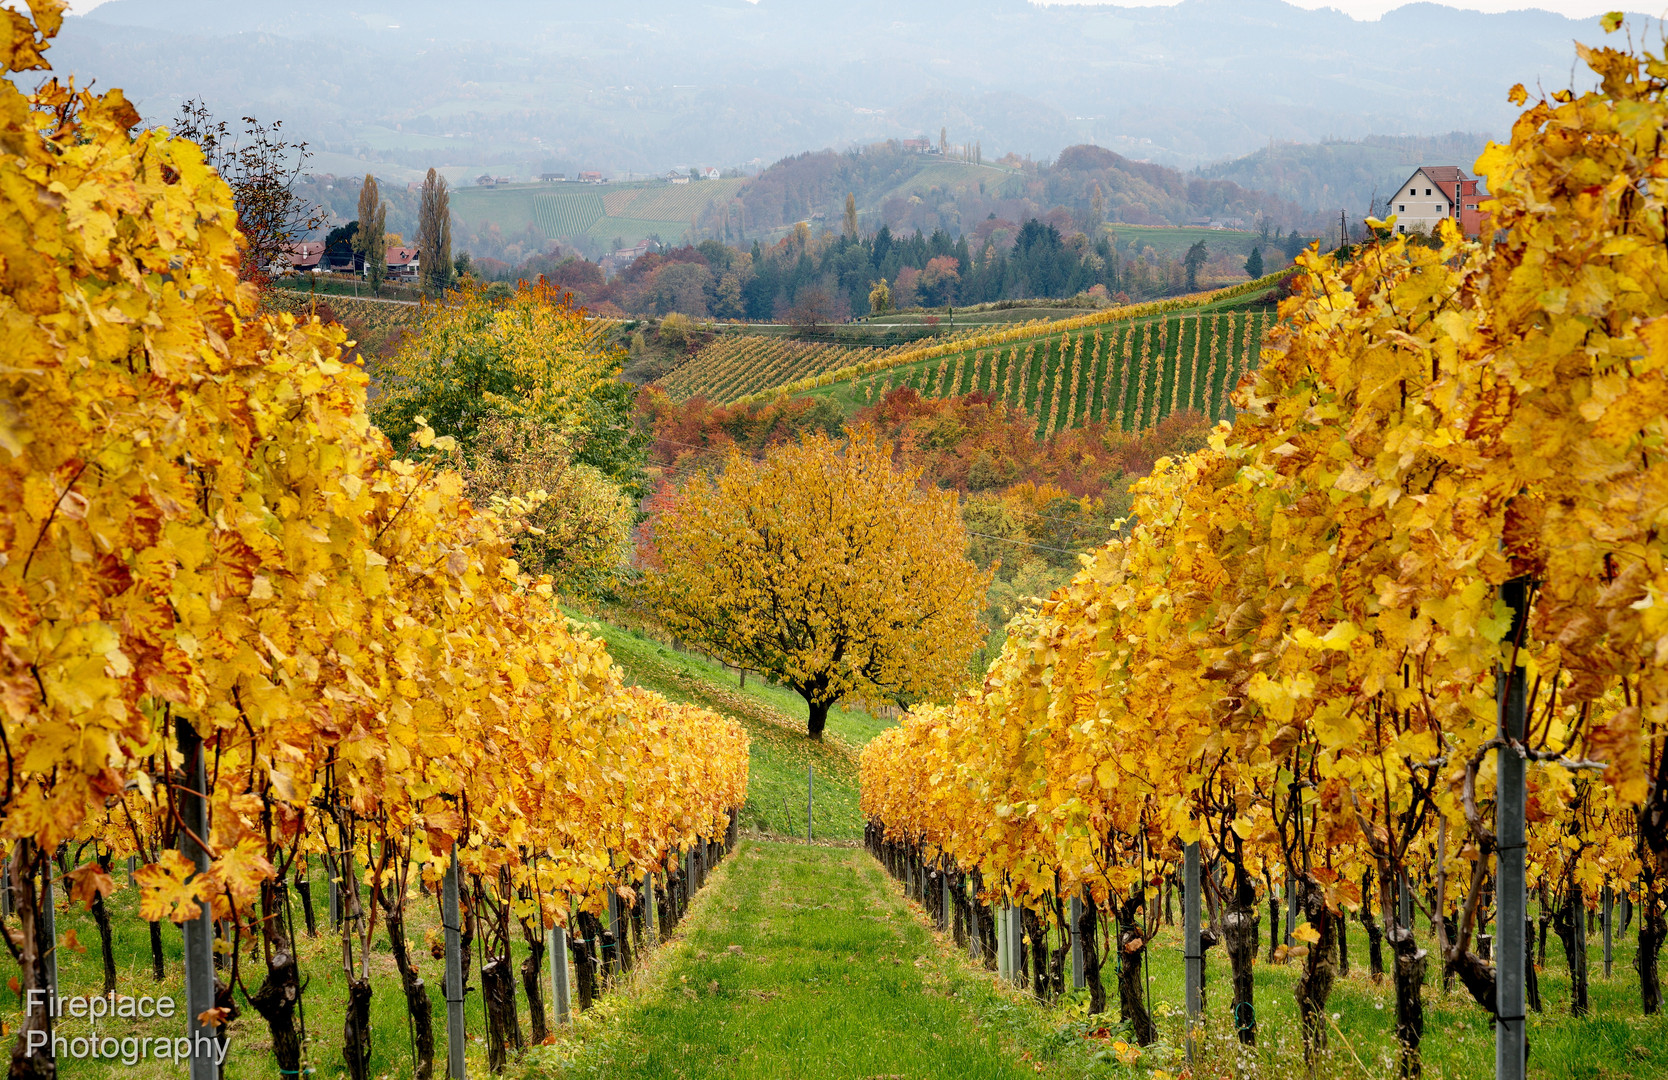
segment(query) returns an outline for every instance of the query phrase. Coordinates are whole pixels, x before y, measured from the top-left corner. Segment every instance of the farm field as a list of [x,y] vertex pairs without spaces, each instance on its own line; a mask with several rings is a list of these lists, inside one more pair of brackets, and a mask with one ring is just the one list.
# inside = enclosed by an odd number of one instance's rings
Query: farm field
[[1145,431],[1173,412],[1186,408],[1202,412],[1213,420],[1233,417],[1227,395],[1255,362],[1261,338],[1274,319],[1267,311],[1181,313],[1051,334],[1045,333],[989,348],[953,353],[857,378],[814,392],[832,398],[848,410],[876,403],[892,388],[908,386],[928,399],[955,396],[977,391],[1036,417],[1038,438],[1094,422],[1125,431]]
[[[892,356],[903,356],[919,349],[916,343],[887,347],[848,345],[801,340],[766,334],[721,334],[686,363],[657,381],[675,400],[683,401],[700,395],[717,404],[723,404],[785,384],[864,363],[879,363]],[[959,335],[966,336],[977,332],[971,327]],[[955,340],[955,334],[934,340]]]
[[472,226],[495,224],[506,237],[534,230],[547,239],[573,238],[587,235],[606,244],[617,237],[629,245],[654,234],[671,241],[684,236],[692,219],[712,203],[733,197],[744,181],[735,178],[675,185],[659,180],[600,185],[572,183],[549,184],[535,183],[491,187],[459,186],[450,193],[454,215]]
[[1120,250],[1125,250],[1133,240],[1137,250],[1149,246],[1160,255],[1181,258],[1194,243],[1204,241],[1212,254],[1230,252],[1242,256],[1248,255],[1254,246],[1267,246],[1257,231],[1195,227],[1145,226],[1120,223],[1107,223],[1104,227],[1112,236]]

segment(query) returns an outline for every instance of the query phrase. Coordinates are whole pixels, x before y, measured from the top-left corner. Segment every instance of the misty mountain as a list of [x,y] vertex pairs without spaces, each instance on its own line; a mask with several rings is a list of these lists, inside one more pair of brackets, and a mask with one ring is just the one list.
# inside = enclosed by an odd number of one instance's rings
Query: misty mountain
[[50,56],[59,69],[125,88],[150,121],[165,122],[185,97],[202,96],[220,115],[279,118],[314,145],[320,170],[409,178],[432,163],[459,180],[483,169],[516,175],[585,169],[648,172],[695,164],[760,166],[799,151],[948,132],[951,143],[980,143],[987,159],[1010,151],[1047,159],[1069,145],[1093,142],[1133,159],[1191,166],[1249,153],[1270,143],[1467,130],[1504,136],[1514,112],[1504,98],[1511,83],[1565,86],[1572,76],[1573,40],[1601,37],[1597,24],[1534,11],[1487,15],[1419,2],[1368,23],[1270,0],[1187,0],[1171,8],[1035,6],[1023,0],[759,0],[614,0],[480,0],[465,6],[431,0],[314,0],[229,4],[212,0],[113,0],[70,22]]

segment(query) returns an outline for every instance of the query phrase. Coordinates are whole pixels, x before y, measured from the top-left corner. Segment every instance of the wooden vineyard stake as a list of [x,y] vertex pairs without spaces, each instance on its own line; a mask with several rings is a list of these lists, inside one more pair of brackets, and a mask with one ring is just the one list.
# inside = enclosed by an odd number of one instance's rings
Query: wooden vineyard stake
[[445,964],[444,995],[447,1007],[447,1051],[449,1080],[465,1080],[465,1042],[463,968],[459,904],[458,863],[454,850],[443,881],[443,924],[445,939]]
[[[1512,666],[1497,671],[1498,738],[1502,744],[1497,751],[1497,954],[1495,1060],[1496,1080],[1524,1080],[1527,1054],[1525,1015],[1525,978],[1527,889],[1525,872],[1526,814],[1526,763],[1519,750],[1526,739],[1525,668]],[[1519,640],[1527,609],[1527,580],[1518,577],[1501,585],[1501,596],[1513,614],[1513,623],[1506,647]],[[1574,917],[1581,922],[1583,913],[1577,910]]]
[[[190,1043],[190,1080],[218,1080],[222,1052],[218,1026],[209,1027],[199,1017],[215,1007],[214,929],[211,905],[203,902],[198,916],[183,924],[187,1032]],[[210,858],[201,842],[209,834],[206,793],[207,784],[201,738],[188,721],[177,721],[177,739],[185,780],[179,795],[179,849],[200,876],[209,872]]]
[[1607,882],[1602,891],[1602,923],[1604,975],[1606,979],[1611,978],[1613,961],[1613,938],[1614,892]]
[[1186,1046],[1186,1059],[1190,1065],[1194,1060],[1196,1031],[1202,1019],[1203,951],[1201,946],[1200,905],[1201,882],[1200,878],[1199,845],[1196,841],[1184,847],[1184,888],[1183,905],[1186,1021],[1187,1025]]
[[547,948],[557,1024],[571,1024],[571,994],[568,963],[567,929],[553,926],[547,933]]
[[657,909],[655,901],[655,895],[654,876],[652,872],[644,876],[642,889],[645,908],[644,916],[648,943],[651,948],[658,944]]
[[808,763],[807,812],[807,841],[808,845],[812,843],[813,837],[814,795],[814,765]]
[[1073,977],[1073,989],[1082,990],[1087,986],[1082,936],[1077,930],[1082,916],[1082,902],[1080,897],[1072,896],[1069,907],[1071,926],[1069,932],[1071,943],[1071,957]]

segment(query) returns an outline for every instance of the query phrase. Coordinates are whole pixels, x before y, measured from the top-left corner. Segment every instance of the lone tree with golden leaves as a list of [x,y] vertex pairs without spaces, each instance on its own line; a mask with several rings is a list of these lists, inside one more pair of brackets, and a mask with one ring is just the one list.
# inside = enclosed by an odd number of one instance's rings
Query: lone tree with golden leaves
[[807,701],[809,738],[821,740],[831,706],[852,694],[929,697],[953,691],[965,677],[967,660],[982,640],[979,612],[990,578],[966,558],[967,540],[954,495],[921,487],[919,470],[902,471],[893,464],[891,447],[865,425],[842,441],[819,435],[773,448],[761,462],[733,453],[718,476],[700,473],[668,499],[655,517],[646,544],[645,590],[665,623],[679,636],[742,669],[758,671],[794,689]]

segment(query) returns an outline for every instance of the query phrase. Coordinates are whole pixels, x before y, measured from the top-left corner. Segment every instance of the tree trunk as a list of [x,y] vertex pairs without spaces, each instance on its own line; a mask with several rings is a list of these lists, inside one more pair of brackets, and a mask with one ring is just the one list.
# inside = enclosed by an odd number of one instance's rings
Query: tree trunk
[[[116,989],[116,971],[114,958],[111,922],[103,894],[95,891],[91,905],[91,912],[100,935],[103,976],[103,995],[108,997],[114,994]],[[108,874],[112,858],[107,854],[97,858],[101,869]]]
[[163,940],[160,922],[152,921],[148,925],[153,974],[153,979],[158,982],[164,981],[165,975]]
[[296,957],[280,909],[282,905],[280,885],[269,880],[262,885],[263,932],[266,939],[267,968],[264,982],[249,998],[249,1002],[267,1023],[273,1044],[273,1053],[282,1074],[299,1076],[302,1049],[300,1032],[295,1020],[302,990]]
[[1418,947],[1411,929],[1393,925],[1388,934],[1394,961],[1394,981],[1396,997],[1396,1034],[1400,1049],[1400,1076],[1408,1080],[1422,1076],[1421,1044],[1424,1025],[1422,1002],[1422,988],[1427,968],[1427,952]]
[[1668,919],[1664,916],[1662,898],[1648,878],[1638,911],[1638,946],[1634,963],[1640,977],[1643,1014],[1654,1015],[1660,1012],[1662,1007],[1662,994],[1659,967],[1659,953],[1668,935]]
[[1222,919],[1224,940],[1232,972],[1232,994],[1234,1023],[1237,1037],[1243,1045],[1256,1045],[1257,1025],[1254,1004],[1254,978],[1253,969],[1259,944],[1259,931],[1255,891],[1250,879],[1242,867],[1235,865],[1231,894],[1227,897]]
[[1022,909],[1022,926],[1029,943],[1032,992],[1040,1001],[1050,1001],[1050,960],[1045,927],[1038,913],[1028,906]]
[[1279,900],[1271,888],[1269,895],[1268,902],[1270,921],[1270,935],[1267,962],[1271,964],[1275,962],[1276,953],[1281,941],[1281,922]]
[[1150,1045],[1156,1038],[1155,1026],[1145,1003],[1144,984],[1142,980],[1142,965],[1147,947],[1142,928],[1135,923],[1137,916],[1144,913],[1146,900],[1144,890],[1137,887],[1119,907],[1119,985],[1121,1018],[1129,1024],[1138,1044],[1142,1046]]
[[1101,979],[1101,960],[1098,953],[1097,925],[1098,911],[1093,896],[1085,888],[1082,895],[1081,908],[1076,925],[1076,933],[1082,944],[1081,950],[1085,978],[1090,997],[1089,1014],[1094,1015],[1104,1012],[1106,1007],[1106,995]]
[[1305,1057],[1312,1076],[1319,1065],[1319,1054],[1327,1045],[1327,1034],[1325,1009],[1335,975],[1332,957],[1335,946],[1335,927],[1319,884],[1306,876],[1292,881],[1300,909],[1311,928],[1319,934],[1319,940],[1309,944],[1303,973],[1299,978],[1294,991],[1302,1023]]
[[570,938],[570,950],[576,971],[582,1011],[590,1008],[597,996],[597,975],[599,959],[594,946],[601,941],[600,921],[592,913],[580,911],[577,918],[579,934]]
[[810,739],[816,741],[822,741],[828,715],[831,708],[832,702],[814,700],[802,690],[801,694],[806,697],[808,708],[808,715],[807,732]]
[[1544,1010],[1540,992],[1537,967],[1534,956],[1534,918],[1525,915],[1525,964],[1524,968],[1526,1000],[1528,1007],[1538,1014]]
[[1369,974],[1375,985],[1381,981],[1385,972],[1382,943],[1383,931],[1373,913],[1372,902],[1373,894],[1373,873],[1369,871],[1363,876],[1362,887],[1362,903],[1360,918],[1368,938],[1369,954]]
[[489,1071],[502,1074],[507,1064],[508,1048],[520,1044],[519,1031],[514,1008],[514,981],[511,975],[509,961],[502,957],[491,957],[481,967],[482,992],[487,1022]]
[[[25,1003],[31,991],[49,992],[47,954],[51,946],[42,947],[44,928],[40,867],[46,857],[32,840],[22,838],[13,845],[10,866],[14,912],[20,923],[21,987]],[[53,1080],[57,1076],[56,1063],[49,1053],[29,1053],[28,1038],[31,1032],[45,1032],[50,1047],[52,1022],[47,1009],[37,1007],[26,1011],[17,1028],[17,1040],[13,1047],[8,1080]]]
[[1571,979],[1571,1015],[1579,1017],[1587,1014],[1586,954],[1583,946],[1584,916],[1580,886],[1573,883],[1569,895],[1554,916],[1553,927],[1563,946]]
[[392,904],[384,897],[383,907],[392,954],[401,979],[412,1030],[416,1060],[415,1080],[429,1080],[433,1076],[434,1056],[433,1007],[417,967],[411,961],[403,924],[403,904]]
[[302,906],[307,936],[311,938],[317,937],[316,918],[312,899],[310,877],[306,872],[296,874],[295,884]]
[[1056,894],[1054,901],[1055,926],[1059,929],[1059,944],[1050,954],[1050,989],[1051,997],[1058,997],[1065,993],[1072,950],[1072,942],[1069,926],[1069,918],[1064,901]]
[[1347,914],[1342,910],[1337,914],[1331,917],[1337,921],[1336,929],[1339,971],[1340,977],[1347,978],[1349,974],[1349,967]]
[[532,1045],[541,1045],[549,1035],[542,993],[542,967],[546,949],[541,935],[536,934],[527,937],[528,954],[519,965],[523,987],[528,1003]]
[[343,1032],[344,1036],[343,1056],[351,1080],[368,1080],[370,1074],[369,1063],[372,1048],[369,1026],[369,1017],[372,988],[368,980],[356,979],[349,983],[349,998],[345,1015]]

